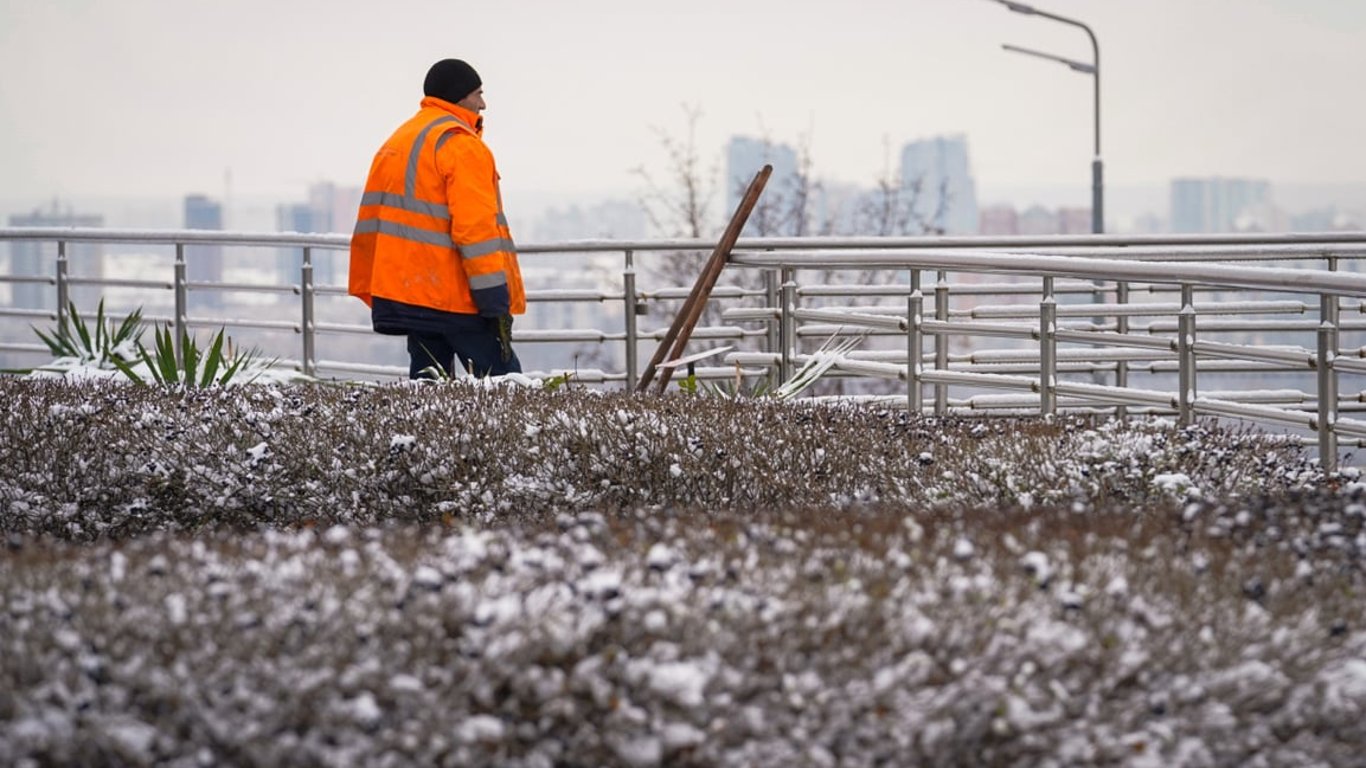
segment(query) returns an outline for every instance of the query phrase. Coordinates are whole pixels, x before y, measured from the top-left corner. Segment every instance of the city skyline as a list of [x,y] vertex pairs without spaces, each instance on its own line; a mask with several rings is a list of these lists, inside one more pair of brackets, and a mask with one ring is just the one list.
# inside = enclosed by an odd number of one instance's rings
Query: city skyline
[[[0,205],[0,218],[13,226],[77,225],[129,229],[225,229],[230,231],[349,233],[361,189],[322,179],[286,199],[271,197],[230,201],[195,191],[173,199],[77,200],[55,198],[7,211]],[[1032,199],[1022,202],[983,199],[972,194],[973,178],[950,181],[942,208],[933,184],[903,197],[903,203],[914,208],[904,228],[882,233],[870,228],[867,209],[881,194],[875,186],[861,187],[812,176],[805,235],[910,234],[1089,234],[1090,208],[1068,201]],[[1111,234],[1204,233],[1244,231],[1295,232],[1360,229],[1366,221],[1366,205],[1317,200],[1295,206],[1281,205],[1275,185],[1266,180],[1243,177],[1178,177],[1161,186],[1161,202],[1152,197],[1156,188],[1125,196],[1146,201],[1140,212],[1132,204],[1122,207],[1135,212],[1116,216],[1113,205],[1107,215]],[[517,206],[510,218],[523,243],[581,239],[635,239],[676,235],[652,226],[649,200],[627,197],[599,196],[551,201],[535,207]],[[749,177],[764,161],[776,165],[764,199],[772,221],[761,227],[746,227],[747,236],[792,234],[792,196],[797,179],[791,146],[761,142],[751,137],[732,137],[704,227],[719,231],[736,195],[722,187],[729,178]],[[952,146],[960,172],[969,150],[958,144],[960,137],[936,137],[903,145],[903,160],[937,146]],[[196,220],[190,209],[206,207],[213,210],[211,221]],[[966,212],[950,202],[967,193]],[[895,180],[911,178],[905,164]],[[945,227],[944,216],[958,219],[957,226]],[[763,218],[757,208],[750,225]],[[956,195],[948,188],[965,182]],[[297,253],[285,260],[297,263]],[[297,268],[282,264],[287,273]]]
[[[488,133],[510,198],[618,195],[639,188],[634,168],[666,169],[660,135],[686,136],[688,104],[697,108],[696,141],[703,153],[720,152],[726,136],[746,134],[809,147],[818,176],[863,185],[896,163],[895,146],[919,139],[962,132],[974,146],[973,173],[986,204],[1022,188],[1066,190],[1073,203],[1087,203],[1092,145],[1091,77],[1000,50],[1005,42],[1089,62],[1090,46],[1082,31],[1015,13],[989,0],[855,1],[834,10],[826,3],[756,0],[741,7],[710,0],[665,9],[610,0],[467,7],[411,1],[395,3],[394,16],[424,21],[393,36],[375,32],[371,6],[353,2],[273,4],[247,0],[230,8],[145,0],[106,4],[61,0],[43,4],[0,0],[0,65],[17,74],[0,86],[0,201],[28,206],[50,198],[179,196],[188,193],[285,198],[319,179],[358,185],[375,148],[391,128],[415,109],[422,75],[434,59],[456,55],[472,61],[486,80]],[[1073,0],[1039,1],[1038,7],[1086,21],[1099,37],[1102,68],[1102,128],[1107,190],[1150,188],[1181,176],[1267,178],[1280,189],[1300,184],[1351,186],[1366,178],[1354,128],[1366,108],[1348,98],[1366,57],[1356,42],[1366,30],[1366,7],[1321,0],[1250,0],[1235,6],[1210,0],[1094,4]],[[454,28],[481,30],[450,43]]]

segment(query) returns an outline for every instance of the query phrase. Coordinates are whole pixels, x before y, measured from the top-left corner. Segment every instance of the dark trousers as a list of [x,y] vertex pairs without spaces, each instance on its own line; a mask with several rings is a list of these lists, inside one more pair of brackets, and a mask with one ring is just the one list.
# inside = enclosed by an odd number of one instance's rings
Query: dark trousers
[[407,347],[410,357],[410,378],[436,378],[428,368],[439,367],[449,377],[455,376],[454,363],[457,357],[463,370],[478,378],[522,372],[520,362],[515,353],[506,362],[502,358],[501,349],[494,326],[483,318],[469,316],[468,321],[457,322],[441,332],[410,332],[407,337]]

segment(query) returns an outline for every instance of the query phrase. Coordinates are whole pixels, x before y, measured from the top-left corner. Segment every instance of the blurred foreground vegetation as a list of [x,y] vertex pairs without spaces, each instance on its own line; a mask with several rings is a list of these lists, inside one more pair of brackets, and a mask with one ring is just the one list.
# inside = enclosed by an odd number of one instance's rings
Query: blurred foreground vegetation
[[1354,469],[1329,477],[1282,437],[1159,422],[915,418],[895,410],[677,396],[651,397],[448,382],[364,387],[300,385],[194,389],[0,378],[6,409],[0,440],[0,761],[6,764],[577,765],[1350,765],[1366,752],[1366,629],[1362,628],[1366,499]]

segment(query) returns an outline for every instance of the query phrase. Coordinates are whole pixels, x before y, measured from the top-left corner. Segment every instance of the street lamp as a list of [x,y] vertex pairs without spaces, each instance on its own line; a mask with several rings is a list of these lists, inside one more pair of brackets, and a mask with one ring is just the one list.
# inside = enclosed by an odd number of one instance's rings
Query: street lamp
[[1084,29],[1089,37],[1093,48],[1093,63],[1089,64],[1017,46],[1003,45],[1004,50],[1029,55],[1062,63],[1074,71],[1092,75],[1094,79],[1094,130],[1095,142],[1092,166],[1092,232],[1098,234],[1104,232],[1103,201],[1103,166],[1101,156],[1100,125],[1100,59],[1097,39],[1090,27],[1079,21],[1047,12],[1026,4],[1009,0],[995,0],[1011,11],[1026,15],[1035,15]]

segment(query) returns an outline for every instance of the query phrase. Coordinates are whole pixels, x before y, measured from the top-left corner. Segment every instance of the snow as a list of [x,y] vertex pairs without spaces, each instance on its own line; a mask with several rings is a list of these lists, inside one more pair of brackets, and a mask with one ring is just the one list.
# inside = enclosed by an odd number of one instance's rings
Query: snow
[[438,589],[444,584],[444,577],[438,569],[430,566],[421,566],[413,573],[413,584],[430,589]]
[[1190,478],[1184,474],[1180,473],[1164,473],[1154,476],[1153,483],[1164,490],[1173,493],[1182,493],[1193,485]]
[[182,625],[187,621],[188,617],[187,604],[184,596],[177,594],[171,594],[165,598],[164,603],[168,620],[174,625]]
[[389,689],[396,692],[410,693],[414,693],[422,691],[424,687],[420,679],[410,674],[397,674],[392,677],[389,682]]
[[698,662],[673,662],[657,664],[648,660],[635,660],[628,667],[628,674],[638,679],[644,679],[649,689],[656,694],[685,708],[700,707],[704,700],[704,690],[711,676]]
[[667,570],[679,561],[679,555],[665,543],[660,542],[653,545],[648,552],[646,560],[648,566],[653,569],[658,570]]
[[644,768],[659,765],[663,757],[663,744],[659,738],[651,735],[634,738],[625,738],[617,740],[614,749],[616,757],[625,765],[635,768]]
[[457,740],[463,743],[482,743],[497,742],[504,738],[505,726],[501,719],[488,715],[476,715],[462,721],[456,726],[455,735]]
[[1041,586],[1047,585],[1052,576],[1052,569],[1047,556],[1042,552],[1035,550],[1026,553],[1020,560],[1022,567],[1031,574],[1037,584]]
[[112,718],[102,723],[102,730],[108,736],[114,747],[116,753],[132,764],[149,764],[152,759],[152,749],[158,733],[154,726],[131,718]]
[[675,722],[666,724],[663,729],[662,738],[663,746],[666,751],[673,752],[684,749],[695,747],[703,743],[706,737],[705,733],[700,729],[688,723]]
[[383,714],[381,709],[371,692],[365,691],[345,703],[345,709],[350,717],[357,723],[368,728],[378,724]]
[[1366,712],[1366,657],[1345,660],[1321,673],[1321,681],[1325,706],[1334,710],[1346,712]]
[[954,557],[960,560],[970,559],[974,555],[975,549],[972,543],[966,539],[960,539],[955,542],[953,553]]

